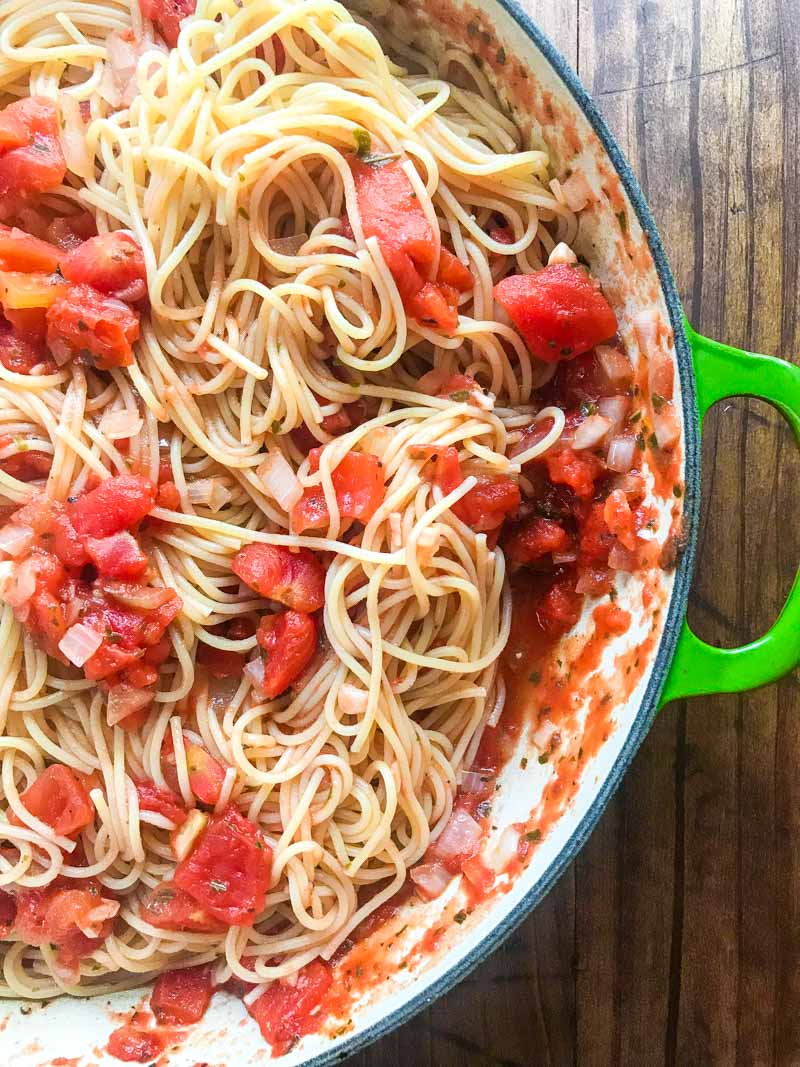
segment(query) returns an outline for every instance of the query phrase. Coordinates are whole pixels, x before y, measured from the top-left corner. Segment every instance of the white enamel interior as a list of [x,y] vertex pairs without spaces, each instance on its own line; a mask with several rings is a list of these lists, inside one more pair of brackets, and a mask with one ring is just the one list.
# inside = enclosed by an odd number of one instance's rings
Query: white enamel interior
[[[630,204],[625,197],[627,234],[623,236],[618,219],[619,196],[625,196],[603,147],[564,83],[528,36],[495,0],[478,0],[477,7],[440,0],[436,12],[421,16],[433,20],[419,39],[429,55],[440,49],[443,38],[453,48],[459,25],[466,43],[475,37],[465,29],[470,22],[492,27],[508,58],[498,82],[499,91],[533,139],[544,137],[554,159],[556,173],[577,163],[588,175],[600,201],[582,221],[577,251],[584,253],[614,302],[629,351],[637,351],[630,320],[638,309],[657,307],[666,323],[668,316],[656,270]],[[621,752],[637,716],[651,673],[652,662],[628,700],[614,710],[615,729],[586,770],[573,804],[535,852],[533,860],[509,891],[474,911],[462,925],[451,923],[437,950],[418,967],[408,967],[386,979],[331,1030],[340,1029],[339,1036],[310,1036],[277,1064],[299,1064],[319,1056],[326,1059],[381,1030],[385,1021],[431,990],[450,972],[464,967],[481,943],[505,924],[526,896],[547,879],[560,859],[577,851],[576,830],[596,801]],[[103,1051],[110,1031],[120,1024],[120,1015],[143,997],[141,992],[91,1000],[62,999],[40,1006],[8,1001],[0,1010],[0,1062],[22,1067],[50,1067],[54,1059],[65,1056],[70,1067],[118,1064]],[[224,993],[217,995],[205,1019],[188,1036],[184,1043],[165,1058],[171,1067],[193,1067],[201,1062],[218,1067],[238,1067],[268,1061],[269,1051],[240,1001]],[[523,736],[518,754],[506,767],[493,816],[497,838],[506,826],[530,816],[553,765],[538,765],[538,752]],[[399,917],[395,925],[408,927],[395,946],[398,960],[404,957],[461,889],[454,883],[450,894],[430,905],[419,904]],[[640,579],[630,575],[621,587],[620,602],[633,613],[634,626],[606,652],[606,666],[620,649],[635,644],[653,623],[642,606]],[[391,20],[406,41],[413,32],[411,7],[391,8]],[[538,103],[530,110],[521,95],[512,57],[529,73],[525,93],[533,91]],[[665,619],[674,576],[663,574],[659,621]],[[541,111],[542,93],[552,92],[552,110]],[[569,137],[564,134],[564,117],[573,120]],[[523,772],[520,757],[527,752],[531,760]],[[382,14],[371,4],[370,17]],[[609,201],[609,180],[615,191]],[[669,521],[665,514],[661,537]]]

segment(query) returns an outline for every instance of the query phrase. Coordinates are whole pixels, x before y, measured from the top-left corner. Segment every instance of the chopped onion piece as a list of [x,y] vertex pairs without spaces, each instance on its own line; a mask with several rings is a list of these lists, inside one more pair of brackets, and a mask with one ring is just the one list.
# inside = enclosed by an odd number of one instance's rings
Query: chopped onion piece
[[388,517],[388,522],[390,537],[390,550],[393,552],[399,550],[402,546],[402,520],[399,512],[391,512]]
[[549,717],[545,717],[539,724],[532,736],[532,741],[540,751],[549,751],[553,739],[559,732],[559,728]]
[[300,482],[296,474],[281,451],[273,451],[258,468],[258,475],[264,484],[266,492],[273,497],[283,510],[289,512],[303,496],[303,490]]
[[594,448],[600,444],[606,436],[611,428],[610,420],[600,415],[590,415],[576,428],[572,445],[575,450],[582,450]]
[[265,671],[264,660],[260,657],[249,661],[244,668],[244,675],[248,678],[255,689],[261,693],[263,691]]
[[108,919],[112,919],[118,914],[120,907],[119,902],[110,900],[106,898],[101,898],[100,902],[88,912],[82,922],[75,922],[79,929],[87,938],[98,938],[101,934],[103,925]]
[[82,667],[101,645],[103,640],[102,635],[97,631],[80,622],[69,628],[59,643],[58,648],[69,661],[75,666]]
[[512,827],[508,827],[503,830],[495,844],[485,852],[483,858],[485,863],[495,875],[505,871],[508,866],[518,855],[518,849],[520,838],[520,832]]
[[430,863],[424,863],[411,868],[409,872],[410,877],[416,886],[419,894],[422,898],[429,901],[437,898],[444,892],[455,877],[441,863],[435,861]]
[[588,203],[596,199],[589,183],[583,171],[574,171],[568,178],[560,183],[564,201],[571,211],[576,212],[583,210]]
[[114,726],[150,704],[153,699],[153,692],[148,689],[139,688],[122,683],[114,686],[110,690],[106,710],[106,717],[109,726]]
[[559,242],[553,249],[548,258],[548,265],[561,264],[573,265],[578,262],[577,257],[573,250],[564,242]]
[[615,544],[612,548],[609,554],[609,566],[615,570],[632,572],[636,567],[636,554],[619,544]]
[[669,450],[676,444],[680,436],[680,427],[673,403],[667,402],[658,413],[653,412],[653,426],[659,448]]
[[615,347],[600,345],[595,350],[600,367],[610,384],[616,387],[623,387],[630,384],[633,376],[633,368],[628,356]]
[[304,233],[282,238],[278,238],[271,240],[271,250],[282,255],[292,256],[296,255],[308,239],[308,233]]
[[8,560],[0,564],[0,586],[2,590],[2,598],[14,608],[22,608],[30,599],[36,590],[36,571],[34,561],[29,558],[20,563],[14,563]]
[[611,424],[610,432],[614,434],[618,433],[624,424],[630,405],[630,399],[626,396],[615,396],[611,397],[605,397],[598,400],[597,405],[599,414],[608,419]]
[[463,809],[455,809],[444,829],[435,841],[436,855],[444,862],[451,859],[472,855],[477,851],[483,836],[482,827]]
[[201,479],[187,484],[187,494],[191,503],[208,506],[212,511],[217,512],[230,502],[232,495],[222,478],[212,477],[205,479]]
[[197,809],[192,809],[183,824],[177,829],[172,838],[173,851],[177,860],[182,861],[189,853],[193,847],[195,842],[208,823],[208,814]]
[[104,412],[99,424],[99,430],[110,440],[130,439],[136,436],[141,432],[143,425],[143,420],[137,411],[127,409],[108,410]]
[[36,535],[30,527],[14,523],[8,523],[0,529],[0,550],[10,556],[15,557],[22,555],[32,546],[36,539]]
[[461,773],[459,784],[459,792],[465,794],[472,794],[484,792],[487,784],[485,780],[489,776],[489,772],[470,770]]
[[633,436],[618,436],[611,439],[607,453],[606,464],[609,469],[618,473],[627,473],[633,465],[636,444]]
[[65,160],[68,168],[71,172],[85,179],[94,178],[94,160],[89,148],[86,133],[87,129],[80,111],[80,102],[70,93],[62,91],[59,95],[59,102],[63,126],[61,133],[61,142]]
[[367,709],[369,698],[369,693],[365,690],[350,683],[344,683],[340,688],[337,696],[338,706],[344,714],[355,715],[363,715]]
[[104,580],[101,585],[104,591],[126,606],[143,610],[154,610],[160,607],[172,598],[173,590],[142,585],[137,585],[123,581],[109,580]]

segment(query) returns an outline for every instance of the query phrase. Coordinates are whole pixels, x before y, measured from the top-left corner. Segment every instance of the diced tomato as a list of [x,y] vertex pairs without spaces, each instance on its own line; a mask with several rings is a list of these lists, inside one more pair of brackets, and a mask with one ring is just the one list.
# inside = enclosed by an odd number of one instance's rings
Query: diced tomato
[[86,211],[80,211],[74,214],[63,216],[58,216],[48,222],[45,233],[46,238],[61,251],[70,251],[76,248],[84,241],[96,234],[96,227],[93,217]]
[[592,508],[582,528],[580,539],[580,561],[582,565],[590,567],[607,566],[609,554],[615,543],[615,538],[608,526],[605,516],[605,504],[597,503]]
[[461,869],[464,876],[478,894],[482,900],[493,887],[495,882],[495,874],[486,864],[480,856],[476,855],[464,861]]
[[611,492],[605,502],[603,510],[603,516],[609,530],[625,548],[634,551],[637,545],[635,517],[624,492],[618,489]]
[[514,243],[514,236],[512,230],[506,225],[502,226],[494,226],[489,229],[489,234],[490,238],[499,243],[506,244]]
[[8,324],[0,323],[0,362],[7,370],[20,374],[30,374],[33,369],[40,366],[46,371],[55,371],[55,366],[41,343],[20,334]]
[[50,308],[58,299],[64,297],[69,288],[60,275],[55,273],[9,271],[0,271],[0,303],[6,316],[11,312]]
[[118,673],[132,667],[144,654],[144,650],[160,642],[167,627],[181,610],[182,600],[171,589],[155,590],[150,587],[141,587],[146,591],[159,594],[159,606],[147,609],[126,608],[99,591],[95,592],[81,614],[81,621],[105,636],[100,647],[83,666],[85,676],[91,680],[106,679],[112,685]]
[[170,481],[165,481],[159,485],[156,503],[158,507],[164,508],[168,510],[179,511],[181,504],[180,492],[174,482]]
[[170,790],[160,788],[150,779],[134,781],[140,810],[153,812],[164,816],[177,825],[181,825],[186,819],[187,813],[180,799]]
[[213,677],[218,679],[240,675],[246,663],[246,654],[224,649],[220,649],[205,643],[198,643],[196,657],[196,662],[204,666]]
[[504,546],[508,558],[515,563],[528,564],[550,554],[563,552],[570,546],[570,538],[564,528],[554,521],[538,516],[534,516],[508,538]]
[[251,544],[242,549],[234,558],[231,565],[232,572],[261,596],[278,601],[297,611],[312,612],[322,607],[324,602],[325,571],[316,555],[306,547],[294,552],[286,547],[261,544]]
[[283,980],[274,983],[256,1000],[248,1006],[248,1011],[256,1021],[263,1036],[271,1046],[274,1055],[280,1056],[291,1050],[301,1037],[318,1030],[325,1017],[323,1010],[325,997],[332,983],[332,971],[330,965],[316,958],[302,968],[291,983]]
[[[41,272],[52,274],[58,268],[62,253],[60,249],[49,243],[31,235],[18,228],[0,225],[0,271]],[[0,136],[2,136],[2,119],[4,112],[0,112]]]
[[190,742],[184,737],[187,769],[190,788],[197,799],[208,805],[214,805],[218,802],[225,777],[225,768],[203,746]]
[[616,316],[597,284],[585,269],[564,264],[554,264],[532,274],[515,275],[504,278],[494,288],[495,299],[507,312],[533,355],[542,361],[551,362],[574,357],[613,337],[617,329]]
[[[476,532],[490,531],[498,528],[510,516],[516,513],[520,502],[519,488],[510,478],[500,475],[493,476],[478,475],[477,485],[453,505],[453,513]],[[443,449],[434,449],[431,459],[435,456],[434,471],[434,481],[439,487],[443,495],[447,495],[459,487],[464,481],[456,449],[451,446]]]
[[173,48],[177,43],[182,20],[193,13],[196,8],[196,0],[141,0],[140,7],[142,16],[152,21],[168,45]]
[[604,603],[597,605],[592,614],[598,631],[608,636],[624,634],[628,629],[631,622],[631,613],[613,603]]
[[101,577],[131,581],[140,578],[148,566],[148,561],[135,538],[127,530],[107,537],[98,538],[86,537],[86,550]]
[[[57,958],[62,966],[74,971],[81,959],[89,955],[101,945],[110,932],[119,907],[117,902],[103,896],[101,887],[95,879],[80,880],[61,878],[45,887],[19,889],[17,896],[17,910],[14,930],[19,938],[31,945],[50,943],[58,947]],[[95,936],[89,936],[95,930]]]
[[282,614],[266,616],[261,619],[257,635],[258,644],[266,651],[263,680],[258,687],[264,695],[271,699],[283,692],[297,679],[314,656],[317,646],[317,630],[313,617],[305,613],[290,610]]
[[23,119],[7,108],[0,112],[0,152],[26,145],[29,139],[28,129]]
[[10,476],[27,483],[45,479],[49,474],[53,459],[52,455],[33,449],[16,452],[0,461],[0,469]]
[[7,308],[3,310],[3,316],[11,326],[18,337],[39,345],[44,345],[47,329],[46,308],[13,309]]
[[188,893],[183,890],[173,882],[167,881],[155,886],[142,901],[140,908],[140,915],[143,920],[158,929],[199,933],[214,933],[224,930],[225,924],[209,912]]
[[[341,518],[345,520],[355,520],[365,523],[374,515],[385,498],[384,471],[382,462],[374,455],[354,452],[348,452],[332,473],[331,478]],[[300,533],[308,529],[324,529],[330,524],[330,516],[321,485],[306,489],[302,498],[292,510],[292,522],[295,532]],[[314,449],[309,454],[312,470],[318,469],[320,449]]]
[[377,165],[352,157],[348,157],[355,184],[359,213],[365,238],[375,237],[387,266],[394,279],[405,308],[409,315],[451,332],[457,324],[458,293],[469,290],[475,284],[472,275],[447,249],[442,248],[437,278],[433,278],[435,237],[430,223],[399,160]]
[[573,627],[580,618],[583,596],[575,591],[575,579],[571,575],[555,581],[538,605],[537,612],[538,621],[544,632],[553,637],[561,636]]
[[568,447],[556,452],[548,452],[544,458],[550,479],[554,483],[569,486],[580,500],[589,500],[594,494],[596,481],[604,471],[602,462],[593,454],[585,450],[577,452]]
[[87,285],[98,291],[128,302],[135,302],[147,295],[146,270],[142,249],[131,235],[118,231],[89,238],[63,258],[61,269],[65,278],[74,283]]
[[177,886],[187,892],[212,915],[230,925],[244,926],[252,925],[264,907],[265,897],[271,874],[272,851],[256,826],[231,806],[221,814],[212,815],[206,828],[192,851],[176,868],[174,879]]
[[[95,810],[87,791],[72,769],[62,764],[53,764],[44,770],[20,798],[26,809],[34,816],[51,827],[59,835],[72,838],[93,821]],[[17,825],[23,825],[13,812],[8,812],[9,821]]]
[[109,1037],[107,1047],[109,1055],[124,1062],[148,1064],[156,1061],[174,1039],[174,1035],[161,1029],[152,1029],[127,1023],[112,1032]]
[[[24,197],[53,189],[62,182],[66,174],[66,165],[60,142],[58,114],[54,102],[46,97],[32,96],[10,103],[0,114],[0,122],[10,134],[6,133],[6,146],[0,149],[0,197]],[[25,126],[26,138],[22,144],[9,145],[7,141],[19,141],[19,125]]]
[[132,344],[140,337],[139,315],[122,301],[106,295],[87,285],[74,285],[47,310],[47,342],[57,362],[64,363],[72,359],[91,367],[101,370],[132,365],[133,360]]
[[123,474],[105,480],[97,487],[70,504],[68,514],[77,533],[96,538],[103,538],[131,529],[152,510],[155,501],[156,489],[149,480],[139,475]]
[[211,966],[207,964],[165,972],[160,975],[155,984],[150,1001],[151,1010],[160,1024],[187,1025],[200,1021],[210,1004],[213,992]]

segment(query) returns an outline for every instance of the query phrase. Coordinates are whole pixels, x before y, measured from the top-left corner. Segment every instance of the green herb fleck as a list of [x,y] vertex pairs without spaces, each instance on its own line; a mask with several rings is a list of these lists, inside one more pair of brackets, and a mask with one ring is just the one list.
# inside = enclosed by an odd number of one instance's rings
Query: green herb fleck
[[459,390],[450,394],[450,398],[452,401],[461,403],[466,402],[470,399],[470,394],[469,390]]
[[620,228],[623,234],[627,232],[628,225],[626,212],[623,210],[616,214],[618,220]]
[[371,136],[367,131],[361,128],[356,128],[353,132],[353,136],[356,147],[357,154],[360,159],[365,159],[369,154],[371,150]]
[[588,269],[589,269],[590,265],[586,257],[581,254],[577,256],[578,263]]
[[580,414],[586,417],[596,414],[598,410],[597,404],[593,402],[583,402],[580,407]]
[[653,408],[656,413],[660,412],[665,405],[666,401],[660,394],[653,393],[652,398],[652,404]]
[[609,596],[612,601],[616,601],[618,594],[617,589],[613,586],[609,593]]
[[560,354],[565,357],[571,356],[573,352],[573,348],[569,346],[565,346],[560,349]]
[[645,442],[644,433],[640,432],[636,437],[636,444],[640,451],[645,451]]
[[529,676],[529,681],[534,684],[538,684],[541,680],[541,675],[539,671],[533,671]]
[[682,487],[676,483],[673,487],[672,491],[674,496],[679,499],[682,495]]
[[250,216],[248,212],[244,207],[240,206],[238,209],[238,216],[249,222]]
[[122,635],[118,632],[114,631],[110,628],[107,628],[105,636],[105,640],[112,644],[118,644],[122,639]]
[[467,913],[462,910],[455,914],[453,918],[456,923],[461,924],[465,921],[467,917]]
[[499,65],[504,65],[506,62],[506,53],[502,45],[498,50],[496,54],[496,60]]
[[271,427],[271,431],[273,435],[279,435],[283,427],[283,419],[277,419],[272,421]]
[[547,764],[549,760],[549,753],[542,753],[538,758],[538,762],[542,765]]
[[641,411],[637,411],[633,412],[629,417],[629,422],[634,423],[638,422],[641,418]]
[[527,769],[528,763],[528,758],[526,757],[522,757],[520,761],[520,768],[523,770]]
[[16,451],[21,452],[25,452],[30,450],[30,445],[28,441],[23,437],[17,436],[14,440]]
[[536,829],[525,834],[528,841],[535,842],[541,840],[542,834],[540,829]]
[[647,439],[648,446],[652,449],[658,449],[658,441],[655,433],[651,433]]

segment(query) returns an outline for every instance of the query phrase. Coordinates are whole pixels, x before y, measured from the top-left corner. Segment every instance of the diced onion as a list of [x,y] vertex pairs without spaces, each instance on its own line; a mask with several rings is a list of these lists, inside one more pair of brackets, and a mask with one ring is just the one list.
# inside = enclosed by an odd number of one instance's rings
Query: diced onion
[[147,611],[157,609],[170,600],[173,594],[171,590],[113,580],[105,580],[102,584],[104,590],[125,606]]
[[411,868],[409,872],[410,877],[416,886],[420,896],[427,900],[433,900],[440,896],[447,888],[452,881],[454,876],[438,860],[431,863],[421,864]]
[[539,724],[532,736],[532,741],[540,751],[549,751],[552,742],[559,729],[552,719],[545,717]]
[[564,242],[559,242],[553,249],[548,258],[548,265],[560,264],[575,265],[578,261],[576,255],[569,245]]
[[476,852],[483,837],[483,832],[480,825],[464,809],[455,809],[444,829],[436,840],[436,854],[445,862],[450,858],[462,857],[472,855]]
[[15,558],[24,554],[33,544],[36,538],[34,531],[29,527],[21,524],[9,523],[0,528],[0,551]]
[[595,199],[592,189],[583,171],[574,171],[567,179],[561,182],[561,189],[564,201],[571,211],[578,212],[584,209],[587,204]]
[[77,927],[87,938],[96,938],[100,936],[103,924],[108,920],[113,918],[118,914],[120,907],[119,902],[110,900],[102,897],[100,902],[88,912],[81,922],[76,922]]
[[337,698],[339,708],[344,714],[355,715],[363,715],[367,710],[369,695],[367,691],[350,683],[344,683],[339,690]]
[[14,563],[8,560],[0,564],[0,587],[2,591],[2,598],[14,608],[22,608],[30,599],[36,590],[36,571],[34,561],[29,558],[20,563]]
[[166,47],[147,37],[135,39],[128,30],[122,34],[113,31],[105,40],[108,56],[111,79],[101,78],[101,94],[106,99],[116,94],[116,101],[109,99],[113,106],[129,106],[139,92],[136,74],[139,60],[147,52],[159,51],[166,52]]
[[143,420],[135,410],[127,409],[108,410],[104,412],[99,424],[99,430],[110,440],[130,439],[138,435],[142,431]]
[[624,424],[630,405],[630,401],[628,397],[624,396],[603,397],[597,401],[598,413],[611,422],[610,433],[613,434],[618,433]]
[[69,628],[59,643],[58,648],[69,661],[75,666],[82,667],[101,645],[103,639],[100,633],[82,623],[77,623]]
[[191,503],[208,506],[214,512],[220,511],[232,498],[232,494],[223,480],[216,477],[201,479],[187,484],[187,494]]
[[89,148],[86,133],[86,128],[80,109],[80,103],[73,95],[62,91],[59,95],[59,102],[63,124],[61,135],[61,142],[65,160],[68,168],[71,172],[85,179],[94,178],[94,160]]
[[620,473],[627,473],[633,465],[636,445],[635,438],[630,436],[619,436],[612,438],[607,451],[606,464],[610,470]]
[[598,361],[603,372],[610,384],[616,387],[626,386],[630,384],[633,374],[633,368],[628,356],[615,347],[600,345],[595,349]]
[[459,792],[465,794],[472,794],[484,792],[487,784],[485,780],[489,775],[486,771],[478,771],[470,770],[461,773],[459,784]]
[[257,472],[268,494],[273,497],[283,510],[289,512],[303,496],[303,491],[300,481],[282,452],[276,451],[270,454],[259,467]]
[[610,420],[600,415],[590,415],[576,428],[572,446],[575,450],[591,449],[599,445],[607,435],[612,425]]
[[134,714],[151,703],[154,695],[151,690],[135,687],[122,683],[112,687],[109,692],[106,713],[108,725],[113,726]]
[[271,240],[271,250],[279,254],[291,256],[295,256],[308,239],[308,233],[302,233],[282,238],[278,238]]
[[441,545],[442,535],[442,524],[435,523],[430,526],[423,529],[417,539],[417,560],[420,565],[428,565],[438,551]]
[[669,450],[676,444],[680,436],[680,427],[673,403],[667,402],[658,413],[653,412],[653,426],[659,448]]
[[391,512],[388,517],[388,522],[390,537],[390,549],[393,553],[402,547],[402,519],[399,512]]
[[615,544],[612,548],[609,554],[609,565],[612,569],[622,571],[633,571],[636,566],[636,558],[635,554],[619,544]]
[[483,857],[485,864],[496,874],[503,872],[518,855],[518,849],[520,838],[520,832],[512,827],[508,827],[502,831],[496,844],[486,851]]
[[244,668],[244,674],[251,682],[253,686],[257,691],[262,692],[264,686],[265,666],[262,658],[260,657],[249,661]]
[[183,824],[177,829],[172,838],[173,851],[177,860],[182,861],[189,853],[193,847],[195,842],[208,823],[208,815],[197,809],[192,809]]

